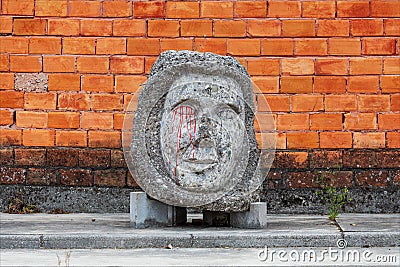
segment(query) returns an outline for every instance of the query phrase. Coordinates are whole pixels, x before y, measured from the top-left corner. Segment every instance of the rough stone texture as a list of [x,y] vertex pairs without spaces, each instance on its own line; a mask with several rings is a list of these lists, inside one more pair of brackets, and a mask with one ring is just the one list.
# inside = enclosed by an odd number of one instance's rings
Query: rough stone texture
[[110,166],[111,157],[110,154],[110,150],[80,150],[79,153],[79,166],[84,167],[106,168]]
[[15,165],[32,166],[43,166],[45,162],[46,154],[46,150],[44,149],[16,149],[14,150],[15,158]]
[[[233,57],[224,57],[210,53],[202,53],[187,51],[169,51],[161,54],[151,70],[147,83],[140,94],[132,130],[132,146],[124,149],[128,164],[138,183],[150,196],[170,205],[189,207],[195,206],[214,211],[235,211],[248,210],[249,204],[258,198],[256,191],[261,184],[270,165],[272,156],[267,164],[257,148],[254,130],[254,111],[251,81],[245,69]],[[260,161],[264,162],[262,171]]]
[[78,150],[70,149],[48,149],[47,152],[46,164],[49,166],[53,166],[55,167],[57,166],[74,167],[78,166]]
[[54,171],[47,169],[29,168],[27,172],[26,178],[26,182],[27,184],[36,185],[54,185],[58,184],[57,175]]
[[89,186],[93,184],[92,177],[90,170],[79,169],[75,169],[73,170],[59,170],[60,174],[60,184],[64,185],[81,186]]
[[109,169],[107,170],[95,170],[94,173],[94,183],[95,185],[106,186],[117,186],[122,187],[126,185],[126,170],[122,169]]
[[0,149],[0,165],[3,166],[8,165],[12,165],[14,164],[14,160],[13,149]]
[[46,92],[48,88],[48,75],[44,73],[16,73],[15,76],[15,83],[14,87],[16,91],[35,92]]

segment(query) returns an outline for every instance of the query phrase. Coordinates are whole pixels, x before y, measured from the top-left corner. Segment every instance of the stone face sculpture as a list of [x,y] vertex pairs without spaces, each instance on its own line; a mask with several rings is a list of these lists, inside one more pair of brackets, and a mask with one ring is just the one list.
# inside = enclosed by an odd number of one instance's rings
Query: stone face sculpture
[[201,53],[189,51],[168,51],[161,54],[152,68],[147,82],[140,94],[132,128],[132,141],[129,150],[132,160],[127,162],[139,186],[152,197],[169,205],[187,207],[199,207],[204,210],[221,211],[237,211],[246,210],[257,197],[256,191],[264,179],[260,161],[260,152],[257,146],[254,130],[254,110],[252,84],[247,72],[233,57],[225,57],[209,53]]

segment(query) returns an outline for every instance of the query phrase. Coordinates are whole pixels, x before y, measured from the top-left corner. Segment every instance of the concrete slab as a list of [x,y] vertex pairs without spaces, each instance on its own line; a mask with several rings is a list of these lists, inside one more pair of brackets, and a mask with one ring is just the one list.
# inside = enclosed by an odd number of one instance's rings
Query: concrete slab
[[342,229],[346,232],[394,232],[392,231],[400,232],[400,214],[379,214],[379,216],[372,214],[342,214],[336,219]]
[[[177,248],[167,249],[163,248],[123,250],[108,249],[94,250],[22,250],[1,250],[0,266],[397,266],[400,261],[400,249],[387,247],[366,249],[358,248],[340,250],[328,248],[315,248],[311,247],[298,249],[290,248],[269,249],[261,248],[231,248],[227,249],[221,248]],[[385,263],[377,262],[378,258],[387,260]],[[329,256],[329,251],[334,252],[336,256]],[[370,257],[363,257],[364,253]],[[308,255],[316,255],[311,257]]]

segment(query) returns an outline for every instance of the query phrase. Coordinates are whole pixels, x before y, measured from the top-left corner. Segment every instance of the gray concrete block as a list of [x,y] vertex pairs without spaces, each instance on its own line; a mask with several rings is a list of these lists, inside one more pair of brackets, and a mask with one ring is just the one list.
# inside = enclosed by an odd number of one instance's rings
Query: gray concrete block
[[130,192],[130,222],[132,227],[137,228],[145,228],[155,226],[175,226],[185,224],[187,220],[187,215],[186,208],[171,206],[150,198],[143,192]]
[[230,212],[230,226],[234,227],[243,228],[249,228],[254,229],[265,228],[267,225],[267,206],[266,202],[256,202],[250,204],[250,210],[242,212]]

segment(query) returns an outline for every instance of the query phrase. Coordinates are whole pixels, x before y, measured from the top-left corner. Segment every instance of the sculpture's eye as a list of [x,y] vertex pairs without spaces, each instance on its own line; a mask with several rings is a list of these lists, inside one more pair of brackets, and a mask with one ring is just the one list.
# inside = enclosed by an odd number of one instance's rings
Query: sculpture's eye
[[231,120],[236,118],[237,117],[237,113],[232,109],[227,107],[219,111],[218,116],[222,119],[226,119]]

